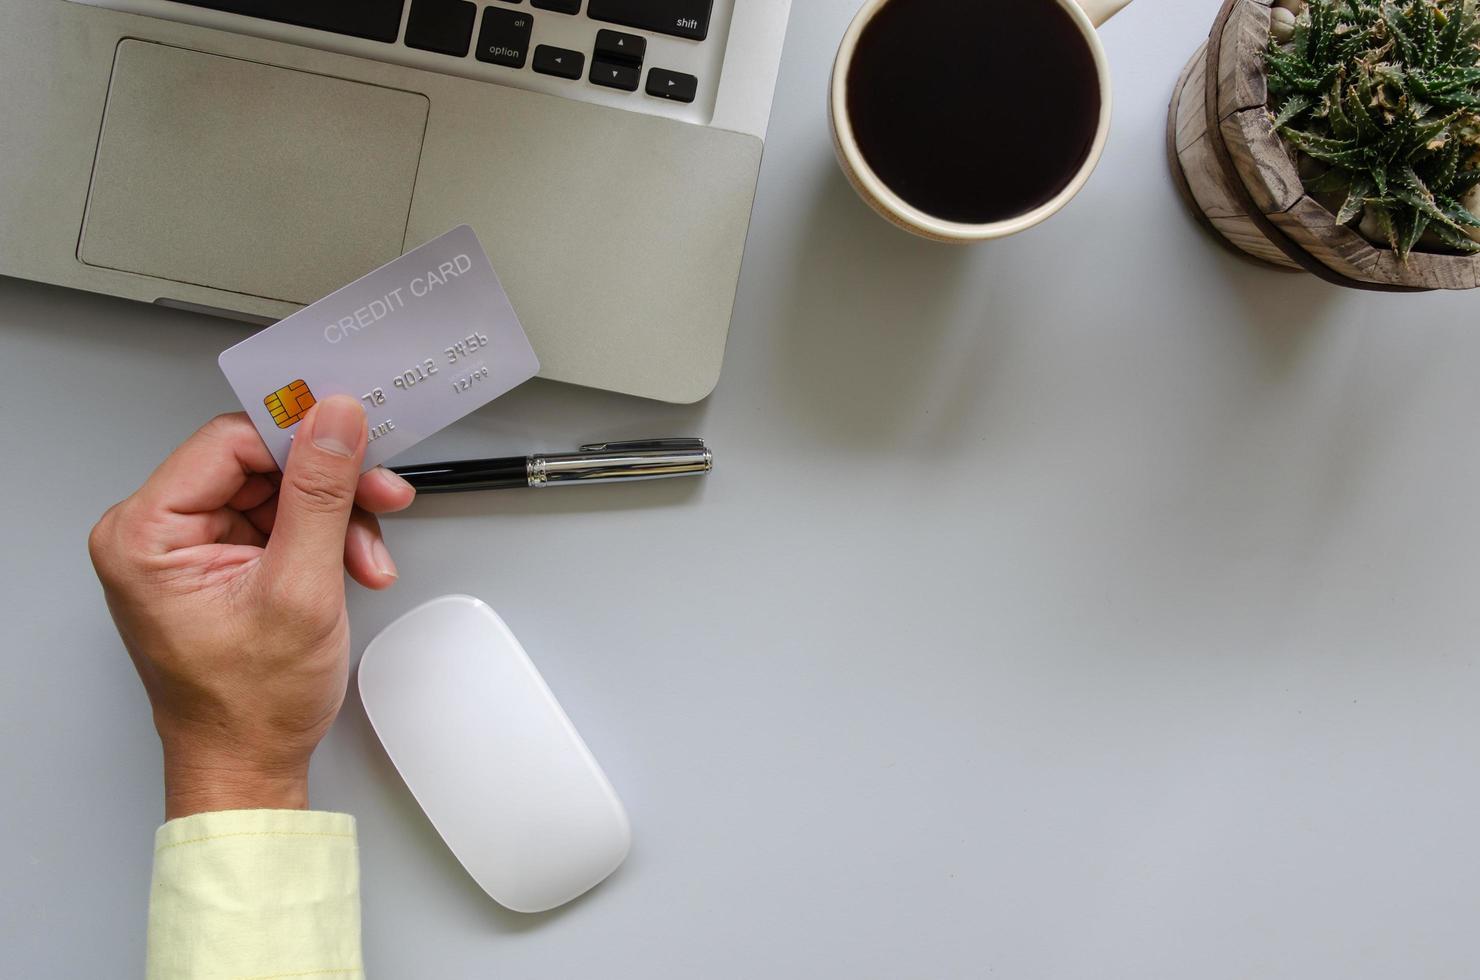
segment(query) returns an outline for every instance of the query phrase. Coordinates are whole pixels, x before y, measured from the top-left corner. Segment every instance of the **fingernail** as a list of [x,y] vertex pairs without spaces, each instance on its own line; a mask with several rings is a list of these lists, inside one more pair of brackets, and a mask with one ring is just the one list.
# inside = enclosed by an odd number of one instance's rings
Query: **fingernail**
[[314,421],[313,440],[315,446],[328,452],[347,457],[353,454],[366,427],[365,416],[357,401],[342,395],[337,395],[318,403]]
[[409,482],[391,470],[384,467],[376,467],[382,481],[386,483],[389,488],[396,490],[414,490]]
[[372,542],[371,549],[372,557],[378,571],[383,575],[393,578],[398,578],[398,571],[383,540],[377,538]]

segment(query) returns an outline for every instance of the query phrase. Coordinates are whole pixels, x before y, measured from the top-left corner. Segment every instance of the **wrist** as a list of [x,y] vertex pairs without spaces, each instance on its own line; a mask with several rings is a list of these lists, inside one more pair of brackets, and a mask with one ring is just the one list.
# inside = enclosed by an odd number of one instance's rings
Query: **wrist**
[[252,809],[308,809],[308,763],[267,766],[256,765],[240,759],[208,757],[195,753],[173,751],[166,746],[164,760],[165,818],[170,820],[205,812]]

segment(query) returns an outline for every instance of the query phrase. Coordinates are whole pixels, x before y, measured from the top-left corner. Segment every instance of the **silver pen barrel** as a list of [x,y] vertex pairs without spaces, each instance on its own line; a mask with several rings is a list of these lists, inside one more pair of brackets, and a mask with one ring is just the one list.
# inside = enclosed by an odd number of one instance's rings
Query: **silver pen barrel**
[[529,486],[540,487],[589,483],[609,483],[700,476],[713,470],[713,454],[700,440],[674,440],[598,444],[582,447],[581,452],[568,454],[542,454],[529,457],[528,465]]

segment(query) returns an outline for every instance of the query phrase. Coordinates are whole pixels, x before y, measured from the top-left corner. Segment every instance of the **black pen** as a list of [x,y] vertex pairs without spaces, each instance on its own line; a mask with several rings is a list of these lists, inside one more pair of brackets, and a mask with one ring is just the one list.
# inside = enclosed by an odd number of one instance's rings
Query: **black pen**
[[609,483],[705,475],[713,469],[713,455],[700,439],[661,439],[584,445],[574,454],[545,454],[389,467],[423,494],[499,489],[536,488],[583,483]]

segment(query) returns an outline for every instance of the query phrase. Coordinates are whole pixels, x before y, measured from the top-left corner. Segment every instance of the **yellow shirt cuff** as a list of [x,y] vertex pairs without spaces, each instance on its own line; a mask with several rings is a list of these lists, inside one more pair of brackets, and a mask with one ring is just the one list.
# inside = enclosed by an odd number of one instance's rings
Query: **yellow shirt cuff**
[[356,980],[362,978],[358,855],[354,817],[345,814],[284,810],[246,810],[197,814],[168,822],[157,830],[149,912],[147,977],[152,980]]

